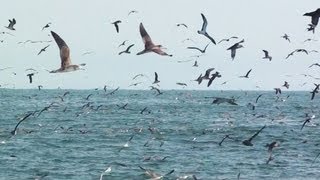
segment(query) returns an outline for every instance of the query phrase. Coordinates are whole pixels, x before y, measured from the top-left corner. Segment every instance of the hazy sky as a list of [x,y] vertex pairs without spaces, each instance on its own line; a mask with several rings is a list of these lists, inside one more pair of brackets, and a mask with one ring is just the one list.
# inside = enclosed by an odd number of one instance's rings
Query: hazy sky
[[[0,34],[0,39],[5,41],[0,44],[1,68],[8,67],[14,67],[0,72],[0,84],[10,84],[4,87],[27,88],[35,88],[41,84],[45,88],[65,88],[82,89],[101,88],[105,85],[115,88],[119,86],[124,89],[148,89],[154,79],[154,72],[159,72],[160,89],[183,89],[175,83],[180,82],[189,84],[185,89],[201,89],[206,90],[235,89],[259,90],[256,86],[263,90],[271,90],[275,87],[280,87],[285,81],[289,82],[291,90],[310,90],[320,81],[300,74],[309,74],[315,77],[320,77],[320,67],[307,68],[311,64],[319,61],[320,53],[312,53],[308,55],[298,53],[286,60],[287,54],[298,48],[305,48],[309,50],[320,50],[320,41],[302,42],[309,38],[320,40],[318,28],[314,34],[305,30],[310,22],[310,17],[301,16],[306,12],[313,11],[320,7],[320,0],[271,0],[267,1],[247,0],[238,1],[234,0],[219,1],[215,0],[182,1],[164,0],[160,1],[146,0],[119,0],[115,1],[101,0],[56,0],[52,1],[42,0],[12,0],[2,2],[2,9],[0,13],[0,31],[11,32],[14,36]],[[50,74],[45,70],[54,70],[60,67],[59,49],[50,34],[50,30],[54,31],[63,38],[71,50],[72,64],[86,63],[85,70],[68,73]],[[152,53],[136,56],[137,52],[145,48],[138,30],[141,21],[155,44],[160,44],[168,49],[164,50],[174,57],[165,57]],[[207,31],[216,41],[238,35],[239,39],[215,45],[210,44],[205,54],[199,58],[189,57],[195,55],[199,55],[199,51],[186,49],[189,45],[202,48],[210,41],[196,32],[202,27],[202,20],[200,13],[204,13],[208,21]],[[199,85],[194,80],[207,69],[212,67],[220,72],[223,77],[214,81],[208,89],[205,82]],[[243,38],[245,39],[244,48],[238,50],[235,60],[231,60],[230,53],[226,49]],[[33,78],[34,82],[29,85],[26,68],[35,68],[39,72]],[[33,40],[52,40],[52,43],[17,44],[28,39]],[[16,18],[16,31],[11,31],[5,28],[8,24],[8,19]],[[271,62],[262,58],[263,54],[262,49],[268,50],[273,58]],[[121,51],[131,44],[135,44],[131,50],[131,54],[117,55]],[[121,19],[120,32],[118,35],[111,22]],[[237,78],[245,73],[251,68],[253,69],[249,79]],[[135,81],[131,80],[138,73],[146,74],[149,78],[140,78]],[[281,38],[285,32],[290,36],[291,44]],[[49,44],[47,51],[37,56],[39,50]],[[41,31],[42,27],[49,22],[53,23],[48,29]],[[177,27],[176,23],[185,23],[190,28]],[[134,82],[144,82],[136,87],[127,87]],[[129,40],[125,47],[117,48],[125,40]],[[191,67],[196,59],[200,67]],[[137,14],[127,15],[132,10],[138,10]],[[188,37],[196,42],[189,41],[181,42]],[[86,55],[81,54],[92,50],[94,53]],[[183,63],[177,61],[191,61]],[[228,82],[221,86],[224,81]]]

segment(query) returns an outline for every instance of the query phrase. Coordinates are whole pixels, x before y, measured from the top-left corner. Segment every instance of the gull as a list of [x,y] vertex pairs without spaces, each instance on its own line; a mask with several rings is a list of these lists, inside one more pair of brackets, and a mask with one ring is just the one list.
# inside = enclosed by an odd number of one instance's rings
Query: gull
[[265,56],[264,55],[263,59],[269,59],[270,62],[272,59],[272,57],[270,56],[268,51],[266,50],[261,50],[263,51]]
[[315,96],[315,94],[319,92],[319,90],[320,84],[313,84],[316,86],[314,90],[311,92],[309,93],[312,93],[311,100],[313,100]]
[[111,92],[105,95],[112,95],[117,91],[118,91],[120,87],[118,87]]
[[164,177],[169,175],[173,173],[174,171],[174,169],[162,176],[156,173],[149,169],[146,169],[140,166],[138,167],[143,170],[144,170],[146,175],[150,177],[152,180],[161,179]]
[[47,45],[47,46],[41,49],[37,55],[39,55],[43,52],[46,51],[46,47],[47,48],[51,45]]
[[139,12],[135,10],[132,10],[128,13],[128,17],[130,14],[137,13]]
[[198,64],[196,60],[193,65],[193,67],[198,67]]
[[201,14],[203,21],[202,27],[201,30],[198,30],[198,34],[199,34],[203,35],[209,39],[210,39],[210,41],[214,44],[216,44],[215,40],[206,32],[206,30],[208,23],[206,17],[205,18],[204,14],[201,13]]
[[85,64],[76,65],[72,65],[71,63],[70,54],[70,50],[69,48],[62,38],[54,32],[52,30],[51,33],[57,44],[60,50],[61,66],[60,68],[56,70],[50,71],[50,73],[56,73],[69,72],[73,71],[80,70],[80,66],[85,66]]
[[275,88],[273,89],[277,92],[274,93],[279,94],[277,93],[281,94],[281,89],[279,88]]
[[306,13],[302,16],[310,16],[311,17],[311,21],[312,25],[317,26],[319,20],[320,14],[320,8],[318,8],[318,9],[312,12]]
[[210,79],[209,74],[210,76],[211,71],[212,71],[216,68],[210,68],[206,70],[205,75],[201,78],[204,79]]
[[162,92],[157,88],[153,86],[149,86],[151,87],[151,90],[156,90],[158,94],[157,95],[157,96],[163,94],[163,92]]
[[178,28],[180,26],[185,26],[183,27],[187,28],[189,27],[187,25],[183,23],[181,23],[177,24]]
[[42,85],[38,85],[38,89],[39,91],[44,87]]
[[234,36],[231,37],[226,39],[223,39],[218,42],[218,44],[219,44],[224,41],[227,41],[228,42],[232,39],[238,39],[238,37]]
[[310,123],[310,119],[311,120],[315,118],[315,115],[311,115],[313,116],[308,116],[304,122],[300,130],[304,129],[302,128],[307,124],[305,123]]
[[287,59],[295,53],[298,52],[303,52],[307,54],[308,56],[308,51],[304,49],[297,49],[293,51],[287,55],[286,59]]
[[234,60],[236,53],[236,49],[243,48],[243,45],[240,44],[244,42],[244,39],[236,43],[227,49],[227,50],[231,50],[231,56],[232,60]]
[[213,104],[217,104],[218,105],[222,103],[228,103],[232,105],[237,105],[239,104],[235,103],[235,99],[233,98],[227,98],[213,97],[215,98],[212,103]]
[[154,84],[156,84],[160,82],[158,79],[158,75],[156,71],[155,74],[155,79],[153,83]]
[[43,113],[41,112],[48,111],[50,107],[53,107],[51,106],[55,103],[51,103],[50,105],[45,107],[38,113],[37,117],[38,117]]
[[29,77],[29,83],[32,83],[32,77],[34,74],[35,73],[30,73],[26,75]]
[[208,43],[203,50],[197,47],[187,47],[187,49],[194,49],[200,51],[201,53],[205,53],[207,48],[210,43]]
[[315,50],[310,50],[312,51],[308,51],[308,53],[314,53],[312,52],[316,53],[319,53],[319,51]]
[[241,76],[238,77],[242,78],[249,78],[249,75],[252,70],[251,68],[246,74],[247,75]]
[[208,82],[207,87],[209,87],[212,83],[215,78],[220,78],[221,76],[219,72],[217,70],[217,72],[211,75],[211,77]]
[[137,55],[145,54],[146,53],[150,52],[154,52],[160,55],[166,56],[170,56],[170,57],[173,55],[170,55],[165,52],[161,50],[162,45],[155,45],[152,41],[149,35],[145,29],[142,23],[140,23],[139,30],[140,30],[140,34],[142,38],[145,45],[145,49],[140,52],[137,53]]
[[320,64],[319,63],[315,63],[309,66],[310,69],[312,66],[316,66],[320,67]]
[[31,112],[26,115],[18,122],[13,131],[11,131],[12,136],[13,135],[16,135],[18,126],[25,120],[33,114],[33,112]]
[[51,27],[49,25],[52,23],[50,22],[46,24],[42,29],[42,31],[46,28],[47,28]]
[[248,139],[243,141],[242,143],[247,146],[253,146],[252,142],[251,142],[263,129],[267,126],[265,125],[251,137]]
[[118,48],[125,45],[125,43],[129,40],[126,40],[122,42],[118,47]]
[[284,36],[280,36],[283,38],[289,42],[290,42],[289,36],[286,34],[282,35]]
[[287,87],[285,88],[289,89],[289,83],[286,81],[285,80],[283,87]]
[[187,84],[185,83],[178,82],[175,84],[182,86],[187,86]]
[[107,86],[105,84],[103,89],[105,93],[107,89]]
[[110,24],[113,24],[115,27],[118,34],[119,32],[119,25],[117,24],[121,23],[121,20],[118,20]]
[[9,18],[9,24],[6,28],[10,29],[11,30],[15,30],[15,28],[13,27],[16,23],[16,21],[14,17],[11,21]]
[[129,51],[132,46],[133,48],[134,44],[130,44],[132,45],[128,46],[126,50],[119,52],[119,56],[120,55],[124,53],[130,54],[132,52]]

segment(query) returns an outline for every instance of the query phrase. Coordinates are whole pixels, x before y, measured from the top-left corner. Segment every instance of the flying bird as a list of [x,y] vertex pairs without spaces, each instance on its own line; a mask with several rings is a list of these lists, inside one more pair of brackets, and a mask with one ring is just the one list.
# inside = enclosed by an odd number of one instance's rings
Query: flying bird
[[282,35],[284,36],[280,36],[286,40],[290,43],[291,42],[288,35],[286,34]]
[[5,28],[7,28],[11,30],[15,30],[14,26],[16,23],[16,21],[14,17],[11,21],[9,18],[9,25]]
[[132,45],[128,46],[126,50],[119,52],[119,56],[120,55],[124,53],[130,54],[132,52],[129,51],[131,47],[132,48],[134,45],[135,44],[130,44]]
[[201,53],[205,53],[207,48],[210,43],[208,43],[203,50],[197,47],[187,47],[187,49],[194,49],[200,51]]
[[75,65],[74,66],[71,62],[70,55],[70,50],[66,43],[65,42],[59,35],[52,31],[51,32],[51,33],[59,48],[61,61],[61,66],[60,68],[56,70],[50,71],[50,73],[56,73],[69,72],[73,71],[80,70],[80,66],[85,66],[85,64]]
[[281,94],[281,89],[279,88],[275,88],[273,89],[277,92],[274,93],[278,94]]
[[122,42],[118,47],[118,48],[125,45],[125,43],[129,40],[126,40]]
[[242,78],[249,78],[249,74],[251,73],[252,69],[251,69],[245,74],[247,75],[241,76],[238,77]]
[[234,60],[236,53],[236,49],[243,48],[243,46],[244,45],[240,44],[244,42],[244,39],[236,43],[227,49],[227,50],[231,50],[231,56],[232,60]]
[[315,115],[311,115],[313,116],[308,116],[304,122],[300,130],[304,129],[302,128],[307,124],[305,123],[310,123],[311,120],[315,118]]
[[47,23],[42,29],[42,32],[45,28],[49,28],[51,23],[52,22]]
[[265,125],[251,137],[248,139],[243,141],[242,143],[247,146],[253,146],[252,142],[251,142],[257,135],[258,137],[258,134],[267,126]]
[[156,84],[160,82],[158,79],[158,75],[156,71],[155,74],[155,79],[153,83],[154,84]]
[[210,68],[206,70],[205,75],[201,78],[204,79],[210,79],[210,76],[209,78],[211,71],[212,71],[216,68]]
[[318,9],[312,12],[306,13],[302,16],[310,16],[311,18],[311,24],[315,26],[317,26],[319,20],[320,14],[320,8],[318,8]]
[[272,57],[270,56],[268,51],[266,50],[261,50],[263,51],[265,56],[264,55],[263,59],[269,59],[270,62],[272,59]]
[[215,98],[212,103],[213,104],[217,104],[218,105],[222,103],[228,103],[232,105],[238,105],[235,101],[235,99],[233,98],[227,98],[213,97]]
[[131,10],[128,14],[128,16],[135,13],[137,13],[139,12],[135,10]]
[[285,88],[289,89],[289,84],[286,80],[283,85],[283,87],[287,87]]
[[232,36],[232,37],[220,40],[218,43],[219,44],[224,41],[228,42],[232,39],[238,39],[238,37],[234,36]]
[[46,49],[51,45],[47,45],[47,46],[41,49],[37,55],[39,55],[43,52],[47,50]]
[[20,120],[15,127],[13,131],[11,131],[12,136],[13,135],[16,135],[18,126],[25,120],[33,114],[33,112],[31,112],[29,113]]
[[199,34],[203,35],[209,39],[210,39],[210,41],[214,44],[216,44],[215,40],[208,34],[206,30],[208,23],[206,17],[205,18],[204,14],[201,13],[201,14],[203,21],[202,27],[201,30],[198,30],[198,34]]
[[316,86],[312,92],[309,92],[312,94],[311,99],[312,101],[314,98],[316,93],[320,92],[319,91],[320,84],[313,84]]
[[304,49],[297,49],[293,51],[287,55],[286,59],[287,59],[295,53],[298,52],[303,52],[308,55],[308,51]]
[[145,45],[145,49],[138,53],[136,54],[139,55],[144,54],[150,52],[154,52],[160,55],[166,56],[170,56],[170,57],[173,55],[170,55],[165,52],[161,50],[162,45],[155,45],[152,41],[149,35],[145,29],[142,23],[140,23],[139,30],[140,30],[140,34],[142,38]]
[[212,83],[215,78],[220,78],[221,76],[221,75],[217,70],[217,72],[211,75],[211,77],[208,82],[207,87],[209,87]]
[[196,60],[193,65],[193,67],[198,67],[198,62]]
[[177,27],[184,26],[185,28],[189,28],[188,27],[187,25],[183,23],[180,23],[176,25],[179,26]]
[[203,79],[202,74],[200,74],[200,75],[197,79],[193,80],[198,82],[198,84],[202,84],[201,83]]
[[26,75],[29,77],[29,83],[32,83],[32,77],[34,74],[35,73],[31,73]]
[[119,32],[119,25],[118,24],[122,22],[119,20],[116,21],[110,24],[113,24],[115,27],[118,34]]
[[157,95],[157,96],[163,94],[163,92],[159,91],[161,90],[153,86],[149,86],[151,87],[151,90],[156,90],[158,94]]
[[182,86],[187,86],[187,84],[185,83],[178,82],[175,84]]

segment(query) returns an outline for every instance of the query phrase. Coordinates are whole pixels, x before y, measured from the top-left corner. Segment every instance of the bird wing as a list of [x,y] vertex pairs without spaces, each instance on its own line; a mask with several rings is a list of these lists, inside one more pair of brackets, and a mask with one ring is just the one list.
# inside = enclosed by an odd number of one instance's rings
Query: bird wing
[[202,18],[203,20],[203,24],[201,30],[202,31],[204,31],[205,33],[208,23],[206,17],[205,18],[204,14],[201,13]]
[[14,17],[12,22],[14,26],[16,23],[16,21]]
[[257,103],[259,99],[263,94],[260,94],[256,99],[255,103],[256,102]]
[[203,51],[197,47],[187,47],[187,49],[195,49],[201,52]]
[[212,76],[208,82],[207,87],[209,87],[212,83],[215,78],[215,76]]
[[55,33],[56,32],[51,31],[51,33],[57,44],[60,50],[61,66],[62,69],[64,69],[68,66],[71,65],[70,53],[70,49],[69,48],[65,42],[60,36]]
[[317,26],[319,19],[319,17],[317,16],[312,16],[311,23],[315,26]]
[[134,46],[134,44],[132,44],[129,46],[127,46],[129,47],[125,50],[129,52],[130,48]]
[[253,69],[250,69],[245,76],[248,77],[248,76],[252,70]]
[[236,53],[236,49],[231,49],[231,55],[232,61],[235,57]]
[[119,27],[117,23],[114,23],[117,33],[119,33]]
[[156,71],[155,74],[155,81],[158,81],[158,75]]
[[265,55],[265,57],[268,57],[268,51],[264,50],[263,51]]
[[140,31],[140,34],[142,38],[145,45],[145,48],[151,47],[154,46],[154,45],[149,35],[146,31],[142,23],[140,23],[140,29],[139,27]]
[[216,68],[211,68],[207,69],[205,73],[205,77],[209,77],[211,71],[215,69]]
[[205,33],[205,36],[210,39],[210,41],[214,44],[216,44],[215,40],[207,33]]
[[155,48],[157,49],[152,49],[152,51],[160,55],[167,56],[173,56],[171,55],[170,55],[160,49],[161,48]]

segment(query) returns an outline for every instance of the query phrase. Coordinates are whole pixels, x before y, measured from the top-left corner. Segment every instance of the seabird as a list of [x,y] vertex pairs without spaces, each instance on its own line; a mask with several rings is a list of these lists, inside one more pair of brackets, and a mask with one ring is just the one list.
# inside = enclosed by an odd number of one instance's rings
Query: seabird
[[302,16],[310,16],[311,17],[311,21],[312,25],[317,26],[319,20],[320,14],[320,8],[318,8],[318,9],[312,12],[306,13]]
[[39,55],[43,52],[46,51],[46,47],[47,48],[51,45],[47,45],[47,46],[41,49],[37,55]]
[[268,152],[271,153],[273,149],[274,148],[279,146],[279,143],[276,141],[271,142],[273,143],[267,144],[266,143],[266,147],[268,147]]
[[287,59],[295,53],[298,52],[303,52],[307,54],[308,56],[308,51],[304,49],[297,49],[293,51],[287,55],[286,59]]
[[139,82],[131,84],[130,83],[129,87],[134,86],[138,86],[136,85],[142,84],[142,82]]
[[274,93],[279,94],[277,93],[281,94],[281,89],[279,88],[275,88],[273,89],[277,92]]
[[170,56],[170,57],[173,55],[170,55],[165,52],[161,50],[162,45],[155,45],[152,41],[150,37],[144,27],[142,23],[140,23],[139,30],[140,30],[140,34],[142,38],[145,45],[145,49],[140,52],[137,53],[137,55],[145,54],[146,53],[150,52],[154,52],[160,55],[166,56]]
[[90,94],[84,99],[89,100],[89,98],[94,94]]
[[122,42],[118,47],[118,48],[125,45],[125,43],[129,40],[126,40]]
[[133,80],[137,79],[135,78],[146,76],[143,74],[139,74],[135,75],[132,79]]
[[156,71],[155,73],[155,78],[153,84],[156,84],[160,82],[158,79],[158,75]]
[[249,78],[249,75],[252,70],[251,68],[246,74],[247,75],[241,76],[238,77],[242,78]]
[[29,77],[29,83],[32,83],[32,77],[34,74],[35,73],[31,73],[26,75]]
[[211,75],[211,77],[208,82],[207,87],[209,87],[212,83],[215,78],[220,78],[221,76],[221,75],[217,70],[217,72]]
[[242,143],[247,146],[253,146],[252,142],[251,142],[263,129],[267,126],[265,125],[251,137],[248,139],[243,141]]
[[272,57],[270,56],[268,51],[267,50],[263,50],[265,57],[264,55],[263,59],[269,59],[270,62],[272,59]]
[[33,112],[31,112],[29,113],[20,120],[15,127],[13,131],[11,131],[12,136],[13,135],[16,135],[18,126],[25,120],[33,114]]
[[193,80],[198,82],[198,84],[202,84],[201,83],[203,79],[202,74],[200,74],[200,75],[197,79]]
[[244,39],[236,43],[227,49],[227,50],[231,50],[231,56],[232,60],[234,60],[236,53],[236,49],[243,48],[243,45],[240,44],[244,42]]
[[259,98],[264,94],[259,94],[261,95],[257,95],[259,96],[257,97],[255,102],[258,103]]
[[193,67],[198,67],[198,64],[196,60],[193,65]]
[[119,20],[116,21],[110,24],[113,24],[115,27],[118,34],[119,32],[119,25],[118,24],[122,22]]
[[285,80],[283,87],[287,87],[285,88],[289,89],[289,83],[286,81]]
[[227,41],[228,42],[232,39],[238,39],[238,37],[234,36],[231,37],[226,39],[223,39],[218,42],[218,44],[219,44],[224,41]]
[[187,47],[187,49],[194,49],[200,51],[201,53],[205,53],[207,48],[210,43],[208,43],[203,50],[197,47]]
[[16,23],[16,21],[14,17],[11,21],[9,18],[9,25],[5,28],[7,28],[11,30],[15,30],[14,26]]
[[219,142],[219,146],[221,146],[225,139],[230,138],[229,135],[227,135]]
[[60,50],[61,66],[60,68],[56,70],[50,71],[50,73],[56,73],[69,72],[73,71],[80,70],[80,66],[85,66],[85,64],[76,65],[72,65],[70,57],[70,50],[69,48],[63,39],[58,35],[55,32],[51,31],[51,33],[57,44]]
[[175,84],[182,86],[187,86],[187,84],[185,83],[178,82]]
[[178,28],[180,26],[185,26],[183,27],[187,28],[189,27],[187,25],[183,23],[181,23],[177,24]]
[[319,63],[315,63],[309,66],[310,69],[312,66],[316,66],[320,67],[320,64]]
[[39,91],[44,87],[42,85],[38,85],[38,89]]
[[308,24],[309,28],[308,26],[307,31],[312,31],[312,33],[315,33],[315,28],[316,26],[312,24]]
[[303,41],[303,42],[316,41],[318,40],[309,38]]
[[290,42],[289,36],[286,34],[282,35],[284,36],[280,36],[283,38],[289,42]]
[[198,34],[201,34],[205,36],[209,39],[210,39],[210,41],[214,44],[216,44],[215,40],[206,32],[206,30],[208,23],[206,17],[205,18],[204,14],[201,13],[201,14],[203,21],[202,27],[201,30],[198,30]]
[[302,126],[300,130],[304,129],[303,128],[306,124],[307,123],[311,122],[309,121],[315,118],[315,115],[311,115],[313,116],[307,116],[307,117]]
[[157,96],[163,94],[163,92],[162,92],[157,88],[153,86],[149,86],[151,87],[151,90],[156,90],[158,94],[157,95]]
[[51,27],[49,25],[52,23],[50,22],[46,24],[42,29],[42,31],[46,28]]
[[128,46],[126,50],[119,52],[119,56],[120,55],[124,53],[130,54],[132,52],[129,51],[132,46],[133,48],[134,44],[130,44],[132,45]]
[[319,91],[320,84],[313,84],[316,86],[312,92],[309,92],[312,94],[311,99],[312,101],[314,98],[316,93],[320,92]]
[[130,14],[137,13],[139,12],[135,10],[132,10],[128,13],[128,17]]
[[210,79],[210,76],[209,78],[211,71],[212,71],[216,68],[210,68],[206,70],[205,75],[201,78],[204,79]]

